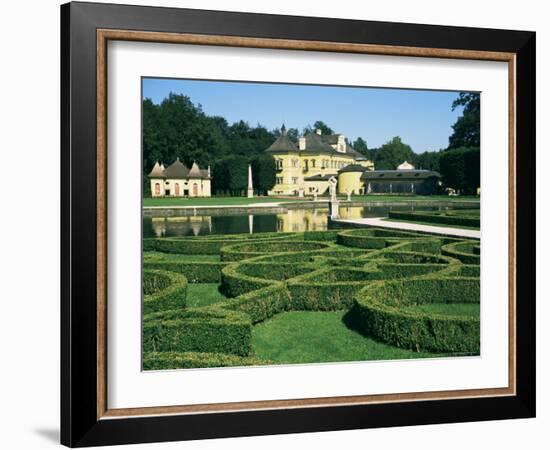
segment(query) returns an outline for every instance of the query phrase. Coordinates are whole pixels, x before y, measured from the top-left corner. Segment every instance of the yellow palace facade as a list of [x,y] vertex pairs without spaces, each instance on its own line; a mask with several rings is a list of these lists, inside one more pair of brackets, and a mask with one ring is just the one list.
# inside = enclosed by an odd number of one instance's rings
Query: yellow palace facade
[[300,138],[297,145],[289,139],[283,124],[280,135],[266,151],[273,156],[276,162],[276,183],[268,195],[312,195],[316,193],[321,195],[329,188],[329,178],[338,176],[338,171],[351,164],[363,166],[364,170],[374,170],[374,164],[363,155],[352,148],[347,142],[343,134],[337,134],[323,135],[319,129]]

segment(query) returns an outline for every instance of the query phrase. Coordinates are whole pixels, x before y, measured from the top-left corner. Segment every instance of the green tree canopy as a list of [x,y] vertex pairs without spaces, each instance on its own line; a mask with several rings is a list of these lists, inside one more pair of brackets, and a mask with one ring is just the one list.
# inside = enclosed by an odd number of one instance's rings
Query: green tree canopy
[[253,185],[254,189],[266,195],[268,191],[272,189],[276,182],[276,165],[275,160],[270,154],[261,154],[253,157],[251,161],[253,178]]
[[402,142],[402,139],[398,136],[396,136],[376,150],[374,157],[374,162],[376,170],[393,170],[405,160],[410,161],[414,161],[414,154],[410,146]]
[[474,93],[461,92],[456,100],[455,99],[452,105],[453,110],[460,106],[463,106],[463,113],[452,126],[453,132],[449,139],[449,149],[464,147],[480,147],[480,93]]
[[480,153],[479,148],[475,147],[470,148],[462,147],[461,148],[453,149],[440,153],[439,161],[441,174],[445,185],[461,191],[466,194],[475,194],[477,189],[480,185]]

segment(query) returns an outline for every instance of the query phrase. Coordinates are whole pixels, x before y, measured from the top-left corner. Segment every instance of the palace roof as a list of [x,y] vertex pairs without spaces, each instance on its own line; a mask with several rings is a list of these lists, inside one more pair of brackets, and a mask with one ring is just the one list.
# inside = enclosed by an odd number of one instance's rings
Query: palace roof
[[298,146],[287,136],[286,129],[283,124],[283,126],[281,129],[281,133],[279,136],[268,149],[264,150],[267,152],[294,152],[299,151]]
[[195,178],[206,179],[210,178],[208,170],[202,169],[194,162],[190,170],[177,158],[175,162],[165,168],[163,165],[157,162],[148,176],[150,178],[179,179]]
[[400,181],[412,181],[420,179],[425,179],[434,177],[439,179],[441,176],[438,172],[426,170],[408,170],[376,170],[372,171],[366,170],[361,177],[362,180],[377,181],[391,180]]
[[147,175],[151,178],[156,178],[163,177],[164,175],[165,168],[163,164],[161,164],[157,161],[154,166],[150,173]]
[[337,145],[340,134],[321,135],[316,132],[310,132],[304,136],[305,142],[305,149],[300,150],[298,145],[291,141],[286,132],[284,125],[281,129],[281,133],[278,138],[274,141],[272,145],[265,150],[266,152],[277,153],[297,153],[305,155],[310,154],[326,154],[336,156],[353,158],[357,161],[363,161],[368,159],[365,156],[354,149],[347,142],[345,152],[339,152],[332,147],[332,145]]
[[363,172],[369,169],[361,165],[357,164],[350,164],[339,170],[338,173],[353,172]]

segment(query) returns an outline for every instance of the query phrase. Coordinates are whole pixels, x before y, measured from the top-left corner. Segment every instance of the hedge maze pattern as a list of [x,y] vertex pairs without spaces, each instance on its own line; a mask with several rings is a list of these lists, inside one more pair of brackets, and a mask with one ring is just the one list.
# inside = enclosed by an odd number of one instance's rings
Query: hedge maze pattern
[[[480,292],[479,273],[479,241],[456,239],[370,228],[361,229],[284,234],[280,233],[149,239],[144,239],[143,304],[143,333],[144,369],[159,369],[260,365],[272,363],[255,358],[252,346],[252,326],[285,311],[326,311],[345,310],[345,324],[363,335],[400,348],[449,354],[479,354],[480,336],[479,313],[457,313],[455,308],[467,305],[479,307]],[[227,299],[205,307],[193,308],[185,306],[188,283],[213,283],[217,283]],[[194,259],[192,255],[220,255],[219,261]],[[155,252],[182,255],[172,260],[157,257]]]

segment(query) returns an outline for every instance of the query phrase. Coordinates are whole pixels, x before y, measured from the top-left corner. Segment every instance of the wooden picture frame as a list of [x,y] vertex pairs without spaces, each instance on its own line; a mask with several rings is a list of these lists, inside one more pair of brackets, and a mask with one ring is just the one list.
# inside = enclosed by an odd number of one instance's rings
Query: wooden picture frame
[[[61,111],[62,173],[61,288],[61,442],[69,447],[288,433],[454,422],[535,417],[535,33],[530,32],[240,13],[85,3],[76,2],[61,6]],[[106,318],[107,228],[106,162],[107,128],[106,105],[106,45],[109,40],[117,40],[332,52],[505,61],[509,66],[509,236],[510,274],[509,297],[509,387],[501,389],[418,393],[212,404],[197,407],[181,405],[121,410],[109,409],[106,399]]]

